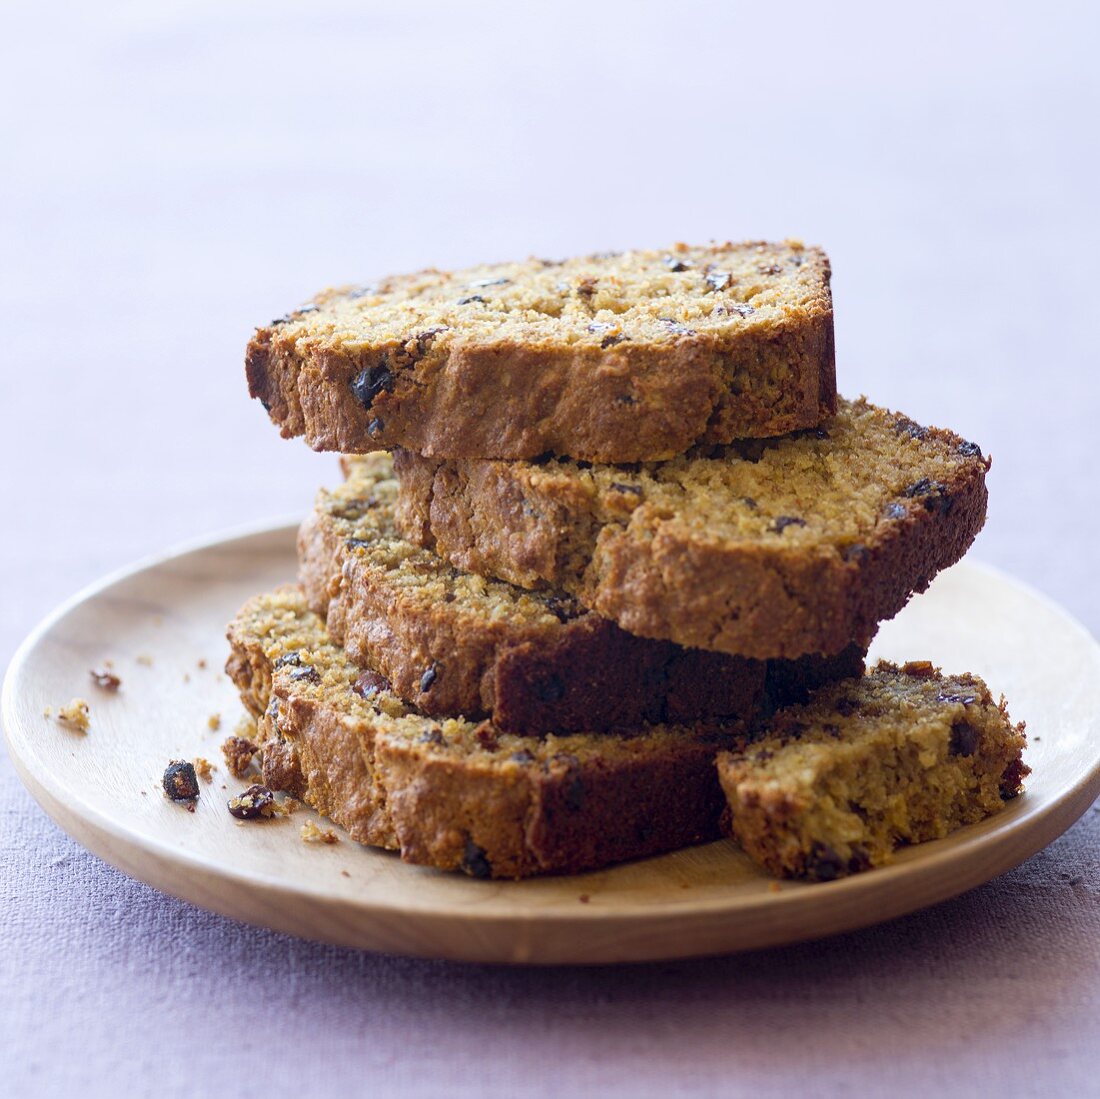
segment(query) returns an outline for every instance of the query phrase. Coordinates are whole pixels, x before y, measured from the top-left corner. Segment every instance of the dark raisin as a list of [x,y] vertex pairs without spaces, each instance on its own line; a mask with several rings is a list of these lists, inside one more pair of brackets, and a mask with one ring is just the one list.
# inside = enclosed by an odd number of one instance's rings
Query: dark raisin
[[745,496],[741,498],[741,502],[751,510],[757,510],[758,506],[757,502],[753,497]]
[[419,689],[421,693],[429,691],[435,682],[441,670],[439,663],[432,663],[425,671],[422,675],[419,682]]
[[961,692],[941,692],[939,696],[940,700],[947,703],[970,705],[974,704],[977,700],[977,695]]
[[270,413],[272,407],[270,403],[265,399],[261,397],[260,402],[265,412]]
[[230,814],[238,819],[248,819],[269,818],[275,814],[275,800],[274,793],[269,788],[259,784],[254,784],[246,789],[243,793],[228,800],[227,807]]
[[981,737],[980,730],[965,721],[954,722],[951,729],[950,750],[952,755],[967,757],[974,755],[978,748]]
[[416,348],[414,358],[418,359],[423,357],[431,347],[436,337],[442,333],[448,330],[447,326],[435,326],[420,333],[415,336]]
[[446,742],[441,731],[438,727],[431,727],[422,733],[419,739],[419,743],[431,744],[440,747],[446,746]]
[[806,875],[813,880],[823,882],[832,881],[839,877],[846,870],[846,864],[836,851],[829,846],[816,840],[810,850],[806,865]]
[[546,609],[563,623],[577,617],[578,613],[577,605],[568,596],[552,595],[546,598],[545,603]]
[[889,503],[885,509],[885,513],[888,518],[895,519],[900,519],[905,518],[908,513],[904,505],[897,503]]
[[596,292],[598,279],[590,277],[579,280],[575,293],[584,298],[591,298]]
[[498,277],[473,281],[467,285],[471,288],[478,289],[509,284],[511,280],[506,277]]
[[836,724],[828,723],[824,723],[822,726],[822,731],[827,735],[836,739],[840,737],[840,728]]
[[270,326],[275,327],[289,323],[303,316],[319,311],[320,306],[314,303],[309,303],[298,308],[272,321]]
[[754,307],[746,303],[728,302],[715,306],[713,313],[719,315],[725,315],[745,317],[752,315],[755,311]]
[[910,498],[918,498],[927,511],[938,511],[945,514],[952,508],[953,502],[946,487],[941,483],[928,478],[922,478],[903,490],[903,495]]
[[393,391],[394,377],[389,368],[389,355],[383,355],[378,364],[366,368],[354,377],[350,384],[353,395],[364,408],[369,408],[380,393]]
[[711,292],[717,292],[727,288],[731,285],[732,279],[730,272],[714,270],[708,273],[705,277],[705,281],[708,287]]
[[805,520],[801,518],[788,516],[778,516],[774,521],[771,528],[775,533],[782,533],[788,526],[795,526],[804,527],[807,525]]
[[615,401],[617,404],[628,405],[633,405],[637,403],[635,397],[629,394],[623,394],[616,396]]
[[531,752],[526,749],[521,749],[511,754],[510,759],[515,762],[523,764],[528,764],[534,762],[535,757]]
[[463,871],[474,878],[487,879],[492,876],[492,868],[485,851],[471,840],[467,839],[464,848],[462,860],[460,866]]
[[553,674],[548,677],[535,681],[534,688],[536,696],[541,702],[548,703],[558,702],[564,695],[565,691],[564,684],[559,676]]
[[473,303],[485,303],[486,299],[480,295],[471,295],[458,299],[457,304],[461,306]]
[[1006,801],[1013,799],[1021,793],[1023,778],[1028,774],[1030,769],[1020,759],[1016,758],[1009,763],[1002,775],[999,791],[1002,799]]
[[193,764],[187,761],[173,760],[164,771],[162,781],[165,793],[171,800],[181,802],[192,802],[199,797],[199,788],[197,776]]
[[623,342],[630,342],[630,338],[622,335],[612,334],[602,338],[600,345],[601,349],[607,349]]
[[757,268],[760,274],[773,276],[778,275],[782,272],[781,266],[774,264],[769,265],[762,265]]
[[117,691],[121,685],[121,680],[119,676],[105,669],[92,669],[89,673],[96,685],[108,691]]
[[671,255],[665,257],[663,262],[670,271],[675,272],[682,272],[691,268],[691,264],[683,259]]
[[296,652],[281,655],[276,659],[273,666],[277,669],[289,666],[293,666],[297,667],[302,665],[301,655]]
[[297,681],[315,683],[321,682],[322,677],[316,668],[310,665],[303,665],[288,673],[288,677],[293,681]]
[[672,318],[663,317],[658,319],[660,323],[664,324],[671,334],[680,335],[696,335],[695,330],[681,323],[676,321]]
[[842,555],[845,561],[863,561],[867,556],[869,551],[866,546],[860,543],[854,543],[844,548]]
[[982,457],[982,452],[980,447],[973,442],[963,441],[957,446],[957,453],[966,457]]
[[841,697],[836,700],[833,705],[833,709],[840,715],[845,717],[849,716],[859,708],[858,704],[855,700],[848,697]]
[[620,492],[634,495],[640,497],[644,494],[641,486],[628,484],[619,482],[611,482],[610,489]]
[[912,438],[920,440],[924,439],[928,433],[926,428],[907,418],[903,417],[896,422],[894,426],[895,431],[899,434],[905,434]]
[[493,725],[488,721],[483,721],[474,729],[474,737],[481,747],[489,751],[495,751],[499,747],[497,732]]
[[352,686],[353,692],[366,699],[371,699],[380,693],[389,691],[391,686],[388,680],[380,674],[369,669],[363,671],[355,680]]
[[384,427],[384,423],[382,419],[376,417],[369,422],[367,428],[367,432],[370,437],[375,437],[383,431]]

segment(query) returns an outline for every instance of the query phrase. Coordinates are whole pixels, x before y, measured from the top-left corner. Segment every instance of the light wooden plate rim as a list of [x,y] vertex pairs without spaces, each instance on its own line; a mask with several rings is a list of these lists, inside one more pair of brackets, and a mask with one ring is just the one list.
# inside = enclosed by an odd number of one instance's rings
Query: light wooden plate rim
[[[677,890],[647,906],[578,905],[576,894],[604,873],[552,880],[569,885],[560,903],[518,909],[509,893],[525,883],[462,883],[487,890],[483,902],[457,910],[448,900],[403,893],[397,901],[378,896],[335,896],[322,880],[288,883],[277,876],[183,849],[134,828],[96,807],[46,769],[21,725],[15,702],[38,648],[70,614],[133,577],[191,557],[258,540],[292,545],[296,523],[280,521],[245,526],[181,544],[115,571],[82,589],[44,618],[19,647],[5,677],[0,706],[8,752],[22,781],[55,822],[96,854],[155,888],[245,921],[347,945],[477,961],[583,962],[656,960],[778,944],[862,927],[947,899],[1005,872],[1048,844],[1079,818],[1100,793],[1100,735],[1092,735],[1090,763],[1054,796],[1039,798],[1025,793],[1009,811],[947,840],[913,849],[893,865],[824,885],[800,886],[786,883],[777,891],[693,899]],[[1051,600],[992,566],[965,561],[955,568],[995,586],[1009,588],[1056,617],[1100,666],[1100,648],[1085,628]],[[593,957],[582,945],[541,951],[530,939],[530,928],[550,929],[558,939],[605,926],[623,931],[625,946]],[[517,942],[430,945],[435,936],[448,940],[456,921],[518,934]],[[704,935],[695,946],[690,942],[692,925],[709,925],[717,915],[751,917],[756,931],[746,937]],[[302,909],[303,904],[337,909],[358,925],[351,931],[322,924],[311,928],[308,912],[284,919],[283,907]],[[423,941],[395,941],[391,930],[373,935],[371,922],[405,916],[417,921]],[[681,941],[660,947],[629,944],[634,934],[648,928],[679,928]],[[774,932],[759,926],[761,914],[776,913]],[[231,897],[210,896],[215,882],[231,888]],[[796,932],[792,926],[809,924],[817,930]],[[397,864],[411,875],[425,872]]]

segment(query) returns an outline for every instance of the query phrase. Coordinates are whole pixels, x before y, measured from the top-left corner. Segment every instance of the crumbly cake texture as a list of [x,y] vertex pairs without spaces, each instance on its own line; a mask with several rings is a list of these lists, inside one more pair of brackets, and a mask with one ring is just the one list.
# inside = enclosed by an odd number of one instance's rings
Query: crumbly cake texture
[[420,549],[398,535],[393,522],[397,488],[389,454],[345,458],[346,482],[333,491],[322,490],[299,535],[299,578],[311,609],[326,618],[329,632],[353,660],[404,700],[433,716],[489,717],[504,731],[527,734],[631,728],[655,722],[748,721],[759,713],[766,687],[771,706],[801,699],[808,688],[825,681],[862,672],[863,650],[853,644],[835,658],[811,657],[798,666],[780,661],[772,664],[637,637],[580,606],[573,597],[559,591],[528,591],[508,583],[460,573],[431,551]]
[[578,872],[718,838],[724,803],[714,762],[717,751],[738,746],[742,739],[717,730],[657,725],[633,733],[577,734],[539,738],[504,733],[488,722],[431,719],[383,688],[360,685],[361,671],[330,638],[320,618],[309,610],[299,588],[285,588],[249,601],[229,628],[231,654],[226,668],[250,711],[258,716],[265,783],[303,800],[364,843],[399,850],[404,860],[481,877],[519,878],[537,874]]
[[245,354],[248,385],[286,437],[304,435],[312,448],[358,453],[400,446],[435,457],[527,458],[550,452],[592,461],[621,462],[667,459],[699,443],[725,443],[737,438],[767,436],[815,425],[834,410],[836,401],[830,268],[824,252],[798,243],[752,243],[600,254],[557,262],[536,259],[449,272],[431,270],[383,279],[373,286],[336,288],[256,331]]
[[433,549],[460,570],[498,577],[527,588],[558,587],[631,633],[748,657],[771,658],[838,652],[854,639],[866,640],[880,621],[891,617],[940,570],[960,559],[985,521],[987,461],[977,446],[948,431],[925,426],[861,400],[842,401],[835,416],[817,429],[705,451],[666,462],[631,466],[594,465],[559,459],[518,462],[431,459],[408,451],[396,451],[394,465],[399,478],[398,529],[414,543]]
[[825,881],[889,862],[897,846],[936,839],[993,814],[1018,793],[1029,770],[1020,757],[1025,744],[1024,725],[1012,725],[1003,700],[995,704],[985,683],[974,675],[945,675],[925,661],[898,666],[883,662],[861,679],[825,686],[808,705],[789,708],[773,716],[767,735],[744,749],[718,755],[718,771],[729,803],[731,834],[755,861],[772,874]]

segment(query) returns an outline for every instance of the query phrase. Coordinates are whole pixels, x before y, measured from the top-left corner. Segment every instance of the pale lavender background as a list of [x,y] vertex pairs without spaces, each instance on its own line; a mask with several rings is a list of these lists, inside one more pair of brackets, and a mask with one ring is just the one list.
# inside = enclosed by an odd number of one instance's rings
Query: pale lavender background
[[[418,266],[710,238],[797,234],[827,246],[834,261],[840,384],[976,439],[995,456],[989,524],[973,553],[1031,581],[1099,631],[1097,460],[1097,18],[1089,4],[587,4],[267,3],[8,4],[0,44],[0,389],[3,516],[0,664],[47,609],[106,570],[214,528],[303,511],[334,463],[278,436],[245,395],[240,359],[250,329],[325,285]],[[0,756],[0,1087],[13,1095],[197,1095],[224,1085],[246,1093],[302,1087],[310,1094],[601,1095],[1095,1094],[1100,1022],[1100,810],[1022,868],[958,900],[880,928],[818,944],[717,961],[601,971],[507,971],[353,954],[243,927],[153,893],[88,856],[47,821]]]

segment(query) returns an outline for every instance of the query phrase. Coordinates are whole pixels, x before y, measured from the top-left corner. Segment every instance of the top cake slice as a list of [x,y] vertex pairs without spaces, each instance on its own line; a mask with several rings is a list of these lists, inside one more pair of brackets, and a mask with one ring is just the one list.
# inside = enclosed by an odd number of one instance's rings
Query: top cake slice
[[696,444],[775,435],[817,425],[836,409],[830,266],[823,251],[797,243],[751,243],[600,254],[557,262],[537,259],[450,272],[428,271],[382,279],[376,285],[325,291],[308,304],[257,330],[247,349],[246,370],[251,395],[260,399],[285,436],[303,435],[314,449],[355,453],[400,447],[438,458],[527,458],[549,453],[602,463],[669,459]]

